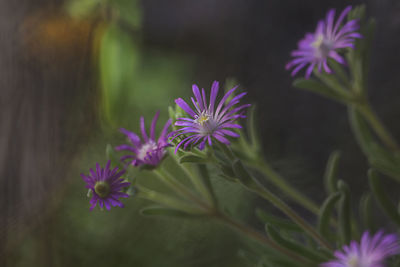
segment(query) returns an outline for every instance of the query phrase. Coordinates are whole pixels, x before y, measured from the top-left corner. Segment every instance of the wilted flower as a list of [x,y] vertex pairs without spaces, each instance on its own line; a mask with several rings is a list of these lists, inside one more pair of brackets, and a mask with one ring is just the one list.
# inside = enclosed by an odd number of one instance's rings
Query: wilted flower
[[167,138],[167,132],[171,122],[170,120],[167,121],[157,141],[155,138],[155,130],[157,121],[159,116],[159,112],[157,112],[154,117],[151,124],[150,132],[150,136],[149,138],[146,132],[144,119],[143,115],[140,119],[141,135],[142,133],[143,143],[138,135],[125,129],[121,128],[120,131],[127,136],[131,143],[131,145],[124,144],[116,147],[115,148],[117,151],[124,150],[128,151],[132,153],[121,157],[120,161],[130,160],[130,164],[136,166],[144,165],[157,166],[164,156],[166,152],[165,149],[169,144]]
[[338,54],[338,50],[344,48],[354,48],[355,38],[362,38],[361,34],[356,32],[359,28],[358,20],[352,20],[347,22],[341,27],[342,23],[345,17],[351,10],[351,6],[348,6],[340,15],[335,24],[334,25],[335,10],[333,9],[329,10],[325,20],[319,20],[315,33],[307,33],[304,38],[298,44],[298,50],[293,51],[291,55],[295,58],[286,65],[286,69],[294,68],[291,74],[293,76],[304,67],[309,64],[309,65],[306,71],[306,78],[309,78],[315,66],[317,66],[320,73],[323,67],[327,73],[331,73],[331,70],[328,66],[327,61],[330,57],[341,64],[345,64],[344,58]]
[[176,145],[175,154],[180,146],[184,145],[184,150],[191,144],[194,146],[199,143],[199,149],[203,149],[207,141],[209,145],[212,145],[212,138],[229,146],[229,140],[224,136],[238,137],[240,135],[228,129],[240,128],[242,127],[234,122],[240,118],[245,118],[243,110],[251,105],[247,104],[237,107],[233,107],[238,103],[241,98],[247,94],[246,92],[238,94],[228,101],[228,99],[234,92],[237,88],[237,86],[228,91],[223,97],[215,109],[216,99],[219,88],[219,83],[215,80],[212,85],[209,105],[207,103],[205,91],[203,88],[201,94],[197,85],[194,84],[192,88],[195,98],[191,98],[195,110],[192,109],[183,99],[179,98],[175,100],[176,104],[184,110],[192,118],[178,118],[174,125],[184,127],[171,133],[173,139],[181,135],[185,135],[184,139]]
[[352,241],[349,246],[344,246],[342,251],[340,250],[335,252],[335,260],[322,264],[321,267],[384,267],[385,258],[399,254],[400,254],[400,244],[397,234],[392,234],[384,235],[382,230],[380,231],[373,236],[370,236],[369,232],[365,232],[362,236],[360,244],[355,241]]
[[124,197],[124,198],[129,197],[129,195],[121,191],[124,187],[130,186],[130,182],[125,182],[124,179],[120,178],[124,173],[125,171],[118,172],[118,167],[116,167],[112,170],[110,170],[110,159],[107,163],[105,168],[100,168],[100,164],[96,163],[96,170],[90,169],[90,174],[88,175],[81,174],[82,178],[86,182],[86,186],[91,192],[93,194],[90,203],[91,205],[90,210],[93,210],[97,203],[98,203],[101,208],[105,207],[109,211],[111,206],[115,206],[124,207],[123,203],[119,201],[119,198]]

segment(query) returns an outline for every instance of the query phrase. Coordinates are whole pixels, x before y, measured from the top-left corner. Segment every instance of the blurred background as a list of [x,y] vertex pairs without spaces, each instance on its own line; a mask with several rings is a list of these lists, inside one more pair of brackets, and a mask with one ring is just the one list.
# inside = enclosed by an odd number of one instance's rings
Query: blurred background
[[[248,94],[246,101],[257,104],[258,123],[266,158],[299,189],[319,203],[323,200],[322,177],[327,159],[332,150],[340,149],[343,154],[339,176],[350,184],[355,200],[367,189],[365,178],[367,167],[366,161],[356,144],[349,127],[345,107],[315,95],[294,89],[291,85],[292,80],[284,67],[298,41],[306,32],[314,31],[316,23],[332,6],[340,10],[347,5],[365,3],[369,14],[377,18],[378,26],[370,78],[370,98],[377,112],[395,136],[400,137],[398,110],[400,59],[400,3],[396,0],[345,1],[243,0],[162,1],[150,0],[21,0],[0,1],[0,266],[250,266],[239,251],[251,247],[234,233],[212,222],[141,216],[138,211],[149,203],[143,200],[129,198],[124,209],[115,208],[109,212],[89,211],[87,192],[79,174],[86,173],[97,162],[106,163],[105,149],[107,144],[118,145],[125,141],[118,131],[119,126],[137,131],[139,117],[143,114],[148,120],[160,109],[162,122],[168,118],[167,108],[179,96],[190,96],[193,82],[209,89],[213,80],[225,81],[233,77]],[[214,177],[213,181],[226,208],[237,217],[262,230],[262,226],[255,217],[254,208],[272,209],[268,204],[252,197],[236,186]],[[139,178],[157,186],[156,178],[150,173],[142,172]]]

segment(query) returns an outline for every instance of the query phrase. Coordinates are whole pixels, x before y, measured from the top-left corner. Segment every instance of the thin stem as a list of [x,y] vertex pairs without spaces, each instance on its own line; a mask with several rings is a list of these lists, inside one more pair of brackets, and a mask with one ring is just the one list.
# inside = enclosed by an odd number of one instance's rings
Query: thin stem
[[[286,181],[282,176],[275,171],[269,166],[265,160],[261,159],[254,162],[250,161],[246,161],[246,164],[257,169],[263,173],[267,179],[277,187],[283,192],[285,193],[292,199],[317,216],[319,212],[319,207],[313,202],[308,198],[302,194],[293,187],[288,183]],[[228,147],[221,145],[221,149],[226,155],[230,160],[234,160],[236,158],[233,153]]]
[[198,191],[207,201],[210,204],[214,203],[214,200],[212,195],[210,191],[205,185],[203,181],[188,168],[186,164],[188,164],[189,163],[179,164],[179,163],[176,156],[172,154],[172,156],[177,164],[183,171],[190,180],[193,185]]
[[154,171],[166,185],[182,196],[192,201],[198,205],[199,206],[206,210],[210,209],[209,204],[205,203],[200,199],[189,189],[183,184],[178,181],[174,178],[167,172],[166,171],[159,168]]
[[289,197],[301,205],[309,211],[316,215],[319,213],[319,207],[311,200],[305,196],[296,189],[291,185],[278,173],[274,170],[272,168],[269,164],[264,161],[259,161],[257,162],[246,162],[246,164],[257,169],[263,173],[265,177],[269,181],[283,192]]
[[178,209],[182,211],[186,212],[190,214],[204,214],[204,210],[203,209],[199,209],[198,206],[191,205],[187,204],[187,203],[175,198],[146,188],[142,186],[137,186],[138,190],[138,196],[145,199],[155,202],[162,205],[167,206],[174,209]]
[[365,103],[360,105],[356,105],[356,107],[368,122],[369,124],[374,130],[377,135],[386,146],[393,151],[398,151],[399,147],[397,143],[394,139],[380,120],[369,104],[370,103]]
[[315,264],[310,261],[295,253],[281,246],[274,241],[268,238],[263,234],[256,230],[245,225],[222,213],[219,212],[215,214],[214,218],[226,225],[230,227],[234,230],[244,235],[249,237],[254,240],[275,250],[287,256],[296,262],[300,263],[304,266],[312,266]]
[[188,176],[192,183],[195,187],[202,195],[204,197],[207,199],[208,203],[213,203],[213,198],[209,190],[198,176],[192,173],[187,166],[188,165],[183,164],[179,164],[179,165],[185,173]]
[[259,184],[255,184],[251,187],[246,187],[250,190],[256,193],[260,196],[272,203],[274,205],[286,215],[294,222],[299,225],[302,229],[315,239],[318,243],[328,249],[332,250],[333,248],[319,233],[293,210],[284,202],[270,191]]
[[[279,198],[270,191],[253,179],[252,183],[244,185],[247,189],[256,193],[273,204],[285,214],[294,222],[298,224],[301,228],[311,236],[320,244],[325,247],[329,249],[333,249],[331,245],[321,236],[320,236],[318,232],[314,230],[314,228],[310,225],[298,215],[285,203]],[[234,160],[235,156],[229,147],[222,145],[221,147],[223,151],[227,156],[230,160]]]

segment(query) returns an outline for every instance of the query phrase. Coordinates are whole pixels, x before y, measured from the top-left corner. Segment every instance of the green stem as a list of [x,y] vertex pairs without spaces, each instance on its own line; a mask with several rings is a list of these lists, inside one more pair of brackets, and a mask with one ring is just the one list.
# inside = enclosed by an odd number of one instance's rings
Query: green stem
[[304,220],[293,210],[284,202],[270,191],[261,185],[254,183],[254,185],[250,187],[246,187],[250,190],[256,193],[263,198],[269,201],[286,215],[294,222],[299,225],[302,229],[317,241],[321,245],[328,249],[333,249],[331,245],[310,225]]
[[293,187],[288,183],[286,181],[281,175],[274,170],[272,168],[269,164],[264,161],[257,162],[246,162],[246,164],[257,169],[262,172],[267,179],[275,186],[277,187],[289,197],[297,203],[298,203],[311,212],[316,215],[319,213],[319,208],[316,204]]
[[213,203],[213,198],[209,190],[208,189],[199,177],[192,173],[190,169],[184,164],[179,164],[179,165],[185,173],[188,176],[192,183],[195,187],[202,195],[204,197],[207,199],[208,203]]
[[211,204],[215,202],[212,195],[209,189],[205,186],[204,182],[187,167],[188,163],[180,164],[179,163],[177,158],[174,154],[172,156],[179,167],[183,170],[186,175],[190,180],[193,185],[198,191],[207,201],[207,203]]
[[354,106],[360,111],[361,115],[362,114],[369,124],[374,130],[377,135],[386,146],[393,151],[398,151],[399,147],[397,143],[394,139],[380,120],[369,104],[365,100],[365,103]]
[[190,214],[204,214],[204,210],[199,208],[198,206],[191,205],[187,204],[187,203],[175,198],[146,188],[142,186],[137,186],[138,188],[138,196],[145,199],[155,202],[164,206],[167,206],[171,208],[180,210],[186,212]]
[[[268,180],[281,190],[281,191],[285,193],[292,199],[317,216],[319,212],[319,207],[312,201],[308,198],[302,194],[288,183],[286,181],[282,176],[275,171],[269,166],[265,160],[261,159],[254,162],[250,161],[246,161],[246,164],[261,171]],[[236,158],[233,153],[228,147],[221,145],[221,149],[232,162]]]
[[275,241],[271,240],[263,234],[256,230],[247,226],[220,212],[217,212],[214,216],[218,221],[230,227],[234,230],[250,238],[287,256],[293,260],[297,262],[302,264],[302,266],[314,266],[315,264],[299,255],[281,246],[277,243]]
[[[199,207],[199,213],[204,213],[204,211],[213,217],[241,233],[288,256],[295,261],[303,263],[310,267],[311,262],[304,258],[281,246],[275,242],[269,239],[264,235],[255,230],[244,225],[238,222],[218,211],[213,207],[208,205],[191,192],[187,187],[176,180],[167,172],[161,169],[154,170],[155,172],[160,178],[164,182],[175,191],[191,201]],[[152,200],[161,204],[166,201],[164,204],[174,207],[179,204],[182,210],[183,209],[189,213],[193,213],[193,209],[191,205],[188,205],[172,198],[147,189],[140,188],[139,192],[142,192],[142,197]]]
[[209,205],[201,200],[189,189],[183,184],[179,182],[179,181],[172,177],[172,175],[167,172],[166,171],[159,168],[154,171],[160,178],[163,182],[173,190],[185,198],[190,200],[197,204],[199,206],[206,210],[210,209]]

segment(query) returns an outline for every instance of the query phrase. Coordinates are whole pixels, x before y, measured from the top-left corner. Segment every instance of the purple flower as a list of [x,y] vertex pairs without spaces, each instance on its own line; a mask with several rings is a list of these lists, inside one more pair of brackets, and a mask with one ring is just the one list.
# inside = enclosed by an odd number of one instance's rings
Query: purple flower
[[118,200],[122,197],[126,198],[130,196],[125,193],[121,192],[122,188],[130,185],[130,182],[124,182],[124,179],[120,178],[124,173],[125,171],[117,172],[119,167],[115,167],[113,170],[110,170],[110,159],[107,163],[105,168],[100,168],[100,164],[96,163],[96,171],[90,168],[90,174],[88,175],[81,174],[82,178],[87,183],[86,187],[93,193],[90,203],[91,205],[90,210],[93,210],[97,203],[98,203],[101,208],[105,206],[108,211],[111,206],[115,206],[124,207],[123,203]]
[[199,149],[203,149],[207,141],[209,145],[212,145],[212,138],[224,144],[229,145],[229,140],[224,136],[238,137],[240,135],[228,129],[240,128],[242,127],[234,122],[240,118],[245,118],[243,110],[251,105],[249,104],[242,105],[238,107],[233,107],[238,103],[241,98],[247,94],[246,92],[238,94],[228,101],[227,100],[234,92],[238,86],[234,87],[225,94],[216,107],[216,99],[219,88],[219,83],[215,80],[212,85],[209,105],[207,103],[205,91],[203,88],[201,94],[197,84],[192,87],[195,99],[192,96],[191,100],[195,109],[192,109],[183,99],[179,98],[175,100],[176,104],[183,109],[186,113],[190,115],[190,118],[178,118],[174,125],[184,127],[171,133],[173,139],[181,135],[185,135],[182,141],[180,141],[176,147],[175,152],[176,153],[180,146],[184,145],[184,150],[191,144],[194,146],[199,143]]
[[365,232],[362,236],[360,244],[354,241],[351,242],[349,246],[344,246],[342,250],[336,251],[334,254],[336,258],[335,260],[319,265],[322,267],[384,267],[385,258],[399,254],[400,254],[400,244],[397,234],[392,234],[384,235],[382,230],[380,231],[373,236],[370,236],[369,232]]
[[317,66],[320,73],[323,67],[327,73],[331,73],[331,70],[328,66],[327,61],[330,57],[341,64],[345,64],[345,61],[343,57],[339,55],[338,50],[345,48],[354,48],[355,38],[362,38],[361,34],[356,32],[359,28],[358,20],[352,20],[347,22],[341,27],[342,23],[345,17],[351,10],[351,6],[348,6],[340,15],[335,24],[334,25],[335,10],[333,9],[329,10],[325,20],[319,20],[315,33],[307,33],[304,38],[298,44],[298,50],[293,51],[291,55],[295,58],[286,65],[286,70],[294,68],[291,74],[293,76],[308,64],[305,77],[309,78],[315,66]]
[[147,135],[145,127],[144,117],[142,116],[140,119],[140,125],[143,142],[138,135],[125,129],[121,128],[120,131],[127,136],[131,143],[131,145],[124,144],[114,148],[118,151],[125,150],[132,153],[124,156],[119,160],[124,161],[129,159],[131,165],[136,166],[144,165],[157,166],[163,158],[166,152],[165,149],[166,147],[170,146],[167,139],[167,132],[171,122],[170,120],[167,121],[157,141],[155,138],[155,131],[156,125],[159,115],[159,110],[155,115],[152,121],[150,131],[150,136]]

